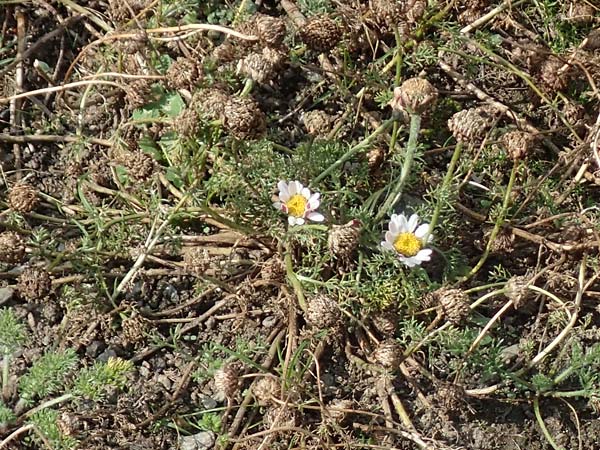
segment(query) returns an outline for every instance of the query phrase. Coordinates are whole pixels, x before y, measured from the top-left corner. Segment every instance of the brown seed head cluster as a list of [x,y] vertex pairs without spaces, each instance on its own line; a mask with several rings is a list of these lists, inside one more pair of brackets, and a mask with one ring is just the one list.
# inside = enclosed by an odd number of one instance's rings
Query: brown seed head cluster
[[395,311],[391,310],[387,310],[378,312],[372,316],[371,320],[375,329],[385,337],[393,337],[396,331],[396,328],[399,321],[398,315]]
[[207,249],[197,246],[199,247],[194,247],[185,252],[183,259],[185,270],[192,274],[199,275],[203,274],[211,267],[211,261],[210,256]]
[[148,328],[149,321],[138,314],[137,315],[133,315],[124,319],[121,324],[122,331],[122,335],[124,339],[124,344],[130,343],[135,344],[139,343],[143,341],[146,335]]
[[273,398],[279,399],[281,387],[279,381],[273,376],[266,376],[260,378],[252,385],[251,390],[259,406],[265,406],[274,403]]
[[569,81],[569,72],[562,70],[564,65],[565,65],[563,61],[554,55],[550,55],[543,61],[539,71],[539,77],[542,84],[549,92],[553,93],[564,90],[566,88]]
[[0,233],[0,262],[11,264],[20,263],[24,258],[26,249],[25,242],[18,233],[10,231],[7,231]]
[[564,16],[565,20],[574,24],[584,26],[593,22],[598,14],[598,6],[594,6],[590,3],[584,0],[577,0],[568,3]]
[[286,27],[285,22],[280,18],[261,14],[260,13],[256,19],[256,32],[261,42],[270,47],[280,47],[283,43],[286,33]]
[[443,412],[453,415],[459,413],[463,408],[466,394],[464,390],[461,386],[451,383],[443,383],[438,389],[435,396],[436,403],[445,411]]
[[403,82],[402,85],[394,89],[394,96],[390,104],[394,110],[399,111],[406,112],[410,114],[422,114],[434,104],[438,96],[438,91],[430,82],[422,78],[411,78]]
[[10,208],[17,212],[24,213],[30,212],[35,209],[38,203],[37,191],[31,184],[24,182],[19,182],[12,187],[8,194],[8,204]]
[[338,424],[342,424],[349,418],[350,413],[343,410],[352,410],[354,406],[353,401],[348,399],[335,399],[330,402],[326,409],[330,419]]
[[522,131],[510,131],[503,135],[500,140],[508,154],[515,162],[523,159],[533,151],[535,146],[536,140],[534,135],[530,133]]
[[260,138],[266,130],[266,117],[257,103],[253,99],[246,97],[230,97],[224,106],[223,117],[224,126],[230,133],[234,137],[241,140]]
[[318,17],[315,17],[308,21],[299,32],[299,34],[302,40],[310,49],[320,53],[328,52],[336,46],[341,39],[342,35],[342,31],[339,25],[332,19],[326,16],[322,16]]
[[155,166],[153,158],[149,155],[141,150],[130,152],[126,152],[118,156],[117,161],[125,167],[132,178],[137,181],[143,181],[149,179],[154,172]]
[[296,410],[284,405],[275,405],[268,408],[265,412],[263,419],[264,426],[268,429],[277,428],[288,428],[297,426],[299,420],[298,413]]
[[526,305],[528,301],[531,297],[531,291],[527,288],[528,284],[528,279],[524,276],[512,276],[508,281],[505,286],[505,295],[508,299],[512,301],[514,309],[519,309]]
[[453,288],[440,288],[426,296],[441,307],[441,311],[446,319],[451,323],[455,325],[458,325],[465,321],[470,315],[469,298],[462,290]]
[[341,314],[337,302],[327,295],[322,294],[318,294],[307,300],[307,310],[306,321],[315,328],[319,329],[323,329],[336,326],[341,321]]
[[237,72],[242,74],[251,79],[259,83],[263,83],[269,81],[275,77],[285,62],[286,54],[277,49],[269,47],[265,47],[259,52],[252,52],[238,62]]
[[150,98],[152,93],[151,88],[152,88],[152,84],[151,80],[143,79],[135,80],[130,84],[126,90],[125,99],[126,104],[131,110],[139,108],[151,101]]
[[191,59],[183,57],[178,57],[177,60],[172,63],[168,70],[166,75],[168,84],[175,89],[186,89],[191,90],[196,86],[197,86],[202,79],[203,75],[201,66],[195,61]]
[[281,258],[277,256],[273,256],[264,263],[261,270],[261,275],[263,279],[268,280],[281,282],[285,280],[286,274],[285,264]]
[[232,398],[236,393],[238,389],[239,381],[239,375],[236,369],[230,364],[226,364],[215,372],[214,377],[215,388],[218,393],[222,393],[227,399]]
[[333,257],[334,257],[341,262],[348,262],[352,260],[359,244],[359,240],[361,231],[361,222],[355,219],[343,225],[332,225],[328,237],[328,247]]
[[33,267],[27,267],[18,278],[17,289],[22,298],[30,301],[34,301],[43,299],[50,293],[51,287],[51,281],[50,274],[44,269]]
[[326,112],[321,110],[312,110],[302,114],[302,121],[308,133],[313,136],[321,138],[325,138],[332,129],[333,120],[334,120],[332,116]]
[[372,357],[375,362],[388,369],[396,369],[402,360],[402,351],[400,346],[394,339],[388,339],[381,342],[373,352]]
[[476,144],[481,142],[485,137],[489,129],[495,121],[493,113],[487,107],[477,107],[459,111],[448,120],[448,128],[458,142]]
[[187,108],[180,113],[175,122],[174,127],[179,136],[186,138],[190,138],[196,136],[200,128],[199,123],[199,119],[197,111],[193,108]]
[[220,89],[214,88],[207,88],[199,91],[193,98],[192,104],[194,104],[202,114],[206,115],[209,119],[221,119],[224,113],[225,105],[229,98],[229,94]]

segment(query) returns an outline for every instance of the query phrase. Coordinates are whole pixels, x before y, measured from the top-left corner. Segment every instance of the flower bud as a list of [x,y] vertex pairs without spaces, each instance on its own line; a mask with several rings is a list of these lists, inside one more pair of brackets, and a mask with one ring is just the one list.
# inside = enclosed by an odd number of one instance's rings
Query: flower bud
[[394,89],[394,97],[390,103],[394,110],[406,112],[410,114],[421,114],[433,105],[437,99],[438,95],[437,89],[428,81],[422,78],[412,78],[403,82],[402,85]]

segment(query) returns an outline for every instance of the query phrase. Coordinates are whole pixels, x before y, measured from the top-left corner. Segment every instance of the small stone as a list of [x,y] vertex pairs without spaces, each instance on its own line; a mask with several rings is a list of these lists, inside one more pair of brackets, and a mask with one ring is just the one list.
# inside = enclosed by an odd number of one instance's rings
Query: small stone
[[[216,436],[214,432],[209,431],[205,431],[189,436],[180,436],[178,445],[176,450],[207,450],[211,449],[214,445],[216,441]],[[175,448],[171,449],[175,450]]]
[[11,300],[14,295],[15,291],[14,287],[9,286],[5,286],[7,287],[1,287],[0,290],[0,306]]

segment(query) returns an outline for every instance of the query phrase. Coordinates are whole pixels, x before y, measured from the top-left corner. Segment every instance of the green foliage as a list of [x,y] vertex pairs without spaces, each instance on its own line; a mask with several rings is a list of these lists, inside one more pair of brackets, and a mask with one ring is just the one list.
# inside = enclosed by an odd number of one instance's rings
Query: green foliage
[[2,308],[0,311],[0,354],[4,357],[9,356],[19,349],[21,345],[26,339],[26,327],[18,319],[15,314],[13,309],[9,308]]
[[74,395],[90,399],[94,401],[99,401],[103,399],[108,389],[112,387],[122,389],[125,385],[127,381],[127,373],[131,371],[133,367],[132,363],[118,358],[109,358],[108,362],[97,362],[91,367],[82,369],[77,376],[72,390]]
[[[52,450],[70,450],[75,448],[78,442],[73,438],[69,436],[65,436],[60,430],[57,423],[58,423],[59,414],[57,411],[50,409],[42,409],[30,417],[30,422],[36,425],[37,429],[43,434],[45,438],[52,446]],[[42,449],[44,446],[44,442],[35,434],[33,434],[34,439]]]
[[2,424],[6,424],[11,422],[16,419],[16,415],[14,413],[10,408],[6,406],[2,400],[0,400],[0,429],[2,425]]
[[326,14],[332,11],[333,8],[330,0],[299,0],[297,3],[302,13],[308,17],[313,16]]
[[43,398],[61,391],[65,387],[67,377],[77,364],[78,358],[74,350],[70,349],[63,352],[48,352],[37,360],[26,374],[19,379],[19,389],[21,398],[29,404],[36,398]]

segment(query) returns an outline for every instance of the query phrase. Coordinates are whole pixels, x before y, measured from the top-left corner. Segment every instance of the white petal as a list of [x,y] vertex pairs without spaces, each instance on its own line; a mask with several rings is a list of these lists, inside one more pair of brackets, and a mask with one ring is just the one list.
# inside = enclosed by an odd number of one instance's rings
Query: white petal
[[311,196],[310,189],[306,187],[301,190],[302,197],[303,196],[308,200],[309,200]]
[[286,203],[289,201],[290,197],[289,193],[287,191],[284,193],[280,193],[279,196],[279,200],[282,202]]
[[420,261],[430,261],[431,257],[432,251],[431,249],[423,249],[418,252],[413,258],[414,258]]
[[419,216],[416,214],[412,214],[409,219],[408,222],[408,227],[407,231],[413,233],[415,230],[418,224],[419,220]]
[[413,257],[408,258],[404,257],[401,257],[401,261],[409,267],[411,268],[421,264],[421,261],[420,261]]
[[288,192],[288,186],[286,182],[282,180],[280,181],[279,181],[277,185],[280,192],[280,194],[287,194]]
[[273,205],[276,209],[281,210],[282,208],[282,203],[280,202],[274,202]]
[[384,241],[382,241],[380,245],[386,250],[395,251],[394,247],[393,246],[390,242]]
[[292,216],[288,216],[288,222],[290,226],[293,226],[297,224],[297,221],[296,217]]
[[297,188],[296,181],[291,181],[288,186],[288,191],[291,197],[297,193]]
[[304,218],[299,217],[301,218],[296,218],[296,224],[299,225],[304,225],[305,223],[305,222]]
[[296,193],[300,194],[302,192],[303,186],[299,181],[293,181],[292,184],[294,184],[295,192]]
[[315,222],[322,222],[326,219],[324,217],[321,213],[315,212],[310,212],[307,216],[308,219]]
[[429,224],[423,224],[419,226],[418,226],[414,233],[417,238],[421,239],[428,233],[429,229]]
[[385,234],[385,240],[393,246],[394,243],[397,237],[397,234],[387,231]]
[[399,232],[404,232],[408,231],[408,225],[407,220],[403,213],[401,214],[397,217],[396,224],[398,226]]
[[392,215],[392,219],[390,222],[388,226],[390,232],[395,234],[399,234],[400,232],[399,228],[396,222],[394,220]]
[[318,208],[320,204],[320,194],[318,193],[314,193],[309,199],[307,204],[307,208],[311,210],[314,210]]

